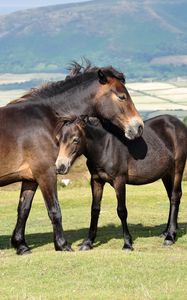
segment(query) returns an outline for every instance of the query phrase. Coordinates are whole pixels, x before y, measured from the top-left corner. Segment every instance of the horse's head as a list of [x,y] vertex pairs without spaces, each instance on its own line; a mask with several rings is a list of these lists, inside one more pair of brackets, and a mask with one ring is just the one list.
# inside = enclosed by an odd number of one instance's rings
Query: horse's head
[[142,120],[132,101],[132,100],[125,86],[125,79],[123,74],[118,72],[111,67],[107,68],[103,68],[98,70],[98,75],[99,85],[97,91],[95,100],[95,104],[96,114],[110,121],[124,131],[125,135],[128,139],[134,139],[142,135],[144,125]]
[[76,158],[83,154],[84,150],[85,142],[85,136],[84,129],[85,123],[82,117],[78,118],[73,118],[66,120],[60,121],[60,122],[57,126],[56,135],[58,140],[59,146],[59,153],[55,165],[56,163],[56,169],[58,174],[64,174],[68,173],[69,170]]

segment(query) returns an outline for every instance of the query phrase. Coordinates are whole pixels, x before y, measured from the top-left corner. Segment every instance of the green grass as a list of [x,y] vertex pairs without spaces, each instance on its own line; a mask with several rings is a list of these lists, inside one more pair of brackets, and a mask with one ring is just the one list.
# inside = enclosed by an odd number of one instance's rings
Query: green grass
[[131,254],[121,250],[123,243],[121,227],[116,212],[116,201],[113,189],[107,186],[104,194],[97,238],[93,250],[86,252],[78,252],[79,245],[86,236],[89,224],[90,214],[90,201],[91,195],[89,186],[76,187],[72,185],[59,191],[59,195],[63,216],[63,224],[66,236],[76,252],[69,253],[54,252],[52,238],[52,228],[40,192],[37,192],[28,223],[26,236],[28,244],[32,247],[32,254],[20,257],[15,254],[15,250],[10,247],[10,237],[16,221],[16,215],[17,199],[19,195],[18,191],[0,190],[0,299],[66,299],[94,299],[126,299],[187,299],[187,182],[183,182],[183,196],[180,209],[178,239],[175,245],[171,247],[162,246],[163,240],[159,236],[166,224],[168,212],[168,199],[160,181],[151,185],[136,187],[128,186],[127,193],[127,204],[129,213],[128,220],[129,227],[134,241],[134,250]]

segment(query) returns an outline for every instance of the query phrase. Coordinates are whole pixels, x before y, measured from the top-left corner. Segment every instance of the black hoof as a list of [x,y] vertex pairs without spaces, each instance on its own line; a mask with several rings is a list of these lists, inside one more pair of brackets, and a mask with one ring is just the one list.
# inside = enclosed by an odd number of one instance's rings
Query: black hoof
[[29,247],[25,246],[26,245],[22,245],[18,247],[16,252],[18,256],[19,255],[24,255],[31,254],[32,253]]
[[174,244],[176,239],[176,233],[174,232],[172,233],[168,233],[164,241],[164,245],[166,246],[170,246]]
[[60,246],[58,245],[59,246],[55,245],[55,250],[58,251],[62,251],[71,252],[75,251],[72,249],[70,244],[66,243]]
[[129,252],[133,251],[135,249],[130,245],[124,245],[122,249],[123,250]]
[[67,244],[67,245],[63,247],[62,251],[73,252],[74,252],[74,251],[71,246],[72,245]]
[[92,249],[93,247],[91,243],[83,243],[80,248],[79,251],[87,251]]

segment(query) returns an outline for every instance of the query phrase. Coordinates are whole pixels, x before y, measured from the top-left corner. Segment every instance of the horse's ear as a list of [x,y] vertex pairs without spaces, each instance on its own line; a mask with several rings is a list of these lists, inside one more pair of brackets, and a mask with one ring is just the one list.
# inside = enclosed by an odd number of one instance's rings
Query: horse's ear
[[98,75],[99,81],[101,84],[105,84],[108,83],[107,77],[106,76],[102,70],[100,68],[98,71]]
[[89,116],[87,115],[82,115],[81,114],[80,119],[84,124],[85,126],[89,121]]

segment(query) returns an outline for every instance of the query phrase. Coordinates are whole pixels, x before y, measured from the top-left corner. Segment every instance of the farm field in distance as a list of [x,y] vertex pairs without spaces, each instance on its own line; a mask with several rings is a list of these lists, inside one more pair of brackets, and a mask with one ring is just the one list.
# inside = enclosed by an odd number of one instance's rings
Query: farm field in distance
[[[126,85],[133,100],[137,108],[141,113],[145,119],[161,114],[166,113],[172,114],[177,116],[182,120],[187,114],[187,78],[181,78],[176,80],[164,82],[160,81],[160,82],[151,81],[143,82],[128,82],[128,80]],[[64,79],[65,74],[57,73],[35,73],[31,74],[0,74],[0,106],[4,105],[10,101],[19,97],[25,93],[28,88],[24,88],[24,84],[30,83],[31,88],[32,86],[32,81],[35,80],[40,83],[49,81],[60,80]],[[33,85],[34,87],[38,85]]]

